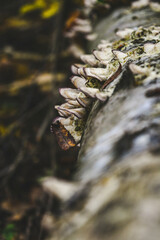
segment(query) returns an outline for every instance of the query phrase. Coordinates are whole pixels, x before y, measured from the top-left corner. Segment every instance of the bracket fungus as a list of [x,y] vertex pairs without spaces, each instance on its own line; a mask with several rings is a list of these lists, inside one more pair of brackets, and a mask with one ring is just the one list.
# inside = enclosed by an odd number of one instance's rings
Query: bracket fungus
[[59,106],[55,106],[60,116],[54,120],[51,126],[51,131],[57,135],[58,142],[62,149],[66,150],[80,143],[89,110],[93,101],[98,100],[103,102],[113,95],[118,82],[114,80],[118,79],[123,69],[127,68],[128,65],[134,77],[134,81],[135,85],[147,85],[153,81],[151,80],[160,78],[160,69],[158,72],[154,65],[160,63],[155,61],[160,52],[160,27],[156,26],[152,26],[147,28],[141,27],[130,29],[126,29],[116,32],[120,39],[114,42],[109,42],[105,40],[101,40],[95,51],[91,54],[81,56],[82,64],[74,64],[71,68],[74,75],[70,78],[72,83],[77,89],[67,88],[62,88],[59,92],[65,99],[65,103]]

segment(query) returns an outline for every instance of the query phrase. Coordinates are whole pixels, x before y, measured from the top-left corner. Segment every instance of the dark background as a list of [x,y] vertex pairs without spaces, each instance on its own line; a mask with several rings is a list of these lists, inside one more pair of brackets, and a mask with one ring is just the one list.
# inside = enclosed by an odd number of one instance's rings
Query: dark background
[[[63,37],[66,30],[66,22],[74,12],[81,8],[81,1],[57,1],[61,3],[55,12],[48,17],[43,17],[43,13],[49,9],[54,8],[53,4],[55,0],[42,1],[40,0],[29,1],[25,0],[2,0],[0,10],[0,239],[10,240],[17,239],[44,239],[47,233],[47,231],[41,227],[41,220],[45,212],[49,211],[53,213],[57,216],[59,215],[58,201],[48,196],[43,190],[40,183],[41,179],[46,176],[54,176],[65,179],[71,179],[75,167],[77,152],[77,148],[64,152],[60,149],[55,138],[50,132],[50,126],[53,118],[58,115],[53,108],[54,105],[62,102],[58,92],[58,88],[69,85],[70,65],[74,62],[74,58],[68,50],[72,41]],[[32,5],[32,9],[25,12],[23,10],[27,4]],[[35,4],[43,4],[45,1],[45,6],[39,7]]]

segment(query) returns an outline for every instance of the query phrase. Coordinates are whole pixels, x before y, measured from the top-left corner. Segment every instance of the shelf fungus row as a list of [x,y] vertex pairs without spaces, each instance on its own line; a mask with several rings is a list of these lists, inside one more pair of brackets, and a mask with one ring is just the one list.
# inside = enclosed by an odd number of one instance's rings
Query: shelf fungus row
[[131,6],[132,10],[137,9],[143,8],[149,6],[153,11],[160,12],[160,4],[158,0],[157,1],[155,0],[131,0],[127,2],[128,1],[120,0],[107,0],[103,1],[93,0],[84,0],[85,7],[89,9],[91,13],[92,9],[97,8],[100,6],[103,6],[103,8],[109,9],[113,6],[115,6],[119,4],[130,4],[131,2]]
[[157,1],[147,0],[137,0],[139,1],[134,1],[131,6],[132,9],[138,9],[143,8],[148,6],[149,7],[154,11],[156,12],[160,12],[160,3],[157,2],[159,1],[155,2]]
[[67,32],[65,33],[66,37],[71,38],[75,37],[79,34],[83,34],[87,40],[94,40],[96,38],[96,34],[93,33],[93,28],[90,20],[84,16],[83,18],[81,17],[78,18],[78,17],[74,19],[74,20]]
[[65,150],[77,145],[80,143],[88,113],[93,102],[93,101],[97,99],[103,102],[107,100],[114,92],[117,85],[117,79],[123,78],[122,71],[124,69],[128,66],[135,78],[135,85],[146,84],[150,84],[155,79],[160,79],[160,74],[155,67],[157,57],[160,53],[160,27],[152,26],[148,28],[141,27],[134,29],[126,29],[116,32],[120,39],[112,43],[105,40],[101,41],[96,50],[91,54],[81,56],[82,64],[74,64],[71,68],[74,75],[71,77],[71,81],[75,88],[76,89],[68,88],[63,88],[59,90],[60,94],[65,98],[65,103],[55,107],[60,116],[54,120],[51,126],[51,131],[55,133],[57,137],[59,145]]
[[[150,7],[155,11],[160,11],[160,3],[159,5],[158,0],[157,1],[155,0],[151,1],[153,0],[130,0],[129,2],[128,0],[128,5],[131,1],[131,5],[132,9],[137,9],[149,6]],[[107,8],[111,8],[113,6],[111,5],[116,5],[121,4],[119,3],[125,4],[125,1],[123,0],[107,0],[103,1],[93,0],[84,0],[85,6],[92,9],[95,7],[100,5],[100,4]],[[127,0],[126,3],[127,5]]]

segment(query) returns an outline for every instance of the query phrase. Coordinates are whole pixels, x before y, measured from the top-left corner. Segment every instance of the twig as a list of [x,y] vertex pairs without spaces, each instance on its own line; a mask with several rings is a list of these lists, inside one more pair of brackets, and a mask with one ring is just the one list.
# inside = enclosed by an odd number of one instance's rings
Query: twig
[[36,136],[36,140],[39,142],[43,136],[44,133],[49,124],[49,122],[51,122],[52,117],[53,119],[53,112],[51,109],[46,116],[44,120],[40,126]]

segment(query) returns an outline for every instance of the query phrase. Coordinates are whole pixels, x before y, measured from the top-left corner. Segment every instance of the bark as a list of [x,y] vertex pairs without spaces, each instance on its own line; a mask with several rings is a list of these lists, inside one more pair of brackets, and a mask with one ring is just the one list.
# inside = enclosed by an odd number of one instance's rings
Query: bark
[[[159,114],[160,100],[159,79],[155,79],[149,86],[135,86],[133,75],[126,65],[121,74],[116,89],[113,95],[103,104],[97,100],[93,105],[87,121],[79,155],[77,171],[74,179],[77,185],[77,191],[62,204],[62,215],[49,239],[79,240],[84,239],[130,240],[134,239],[139,240],[156,240],[160,239],[160,231],[159,227],[160,217],[160,204],[159,200],[160,194],[160,112]],[[125,9],[119,9],[114,12],[108,17],[104,19],[95,27],[95,31],[99,34],[99,39],[115,39],[115,31],[117,28],[122,29],[126,27],[149,26],[159,23],[160,15],[147,8],[128,13]],[[160,57],[150,60],[155,61],[157,70],[160,66]],[[95,41],[90,47],[91,50],[98,44]]]

